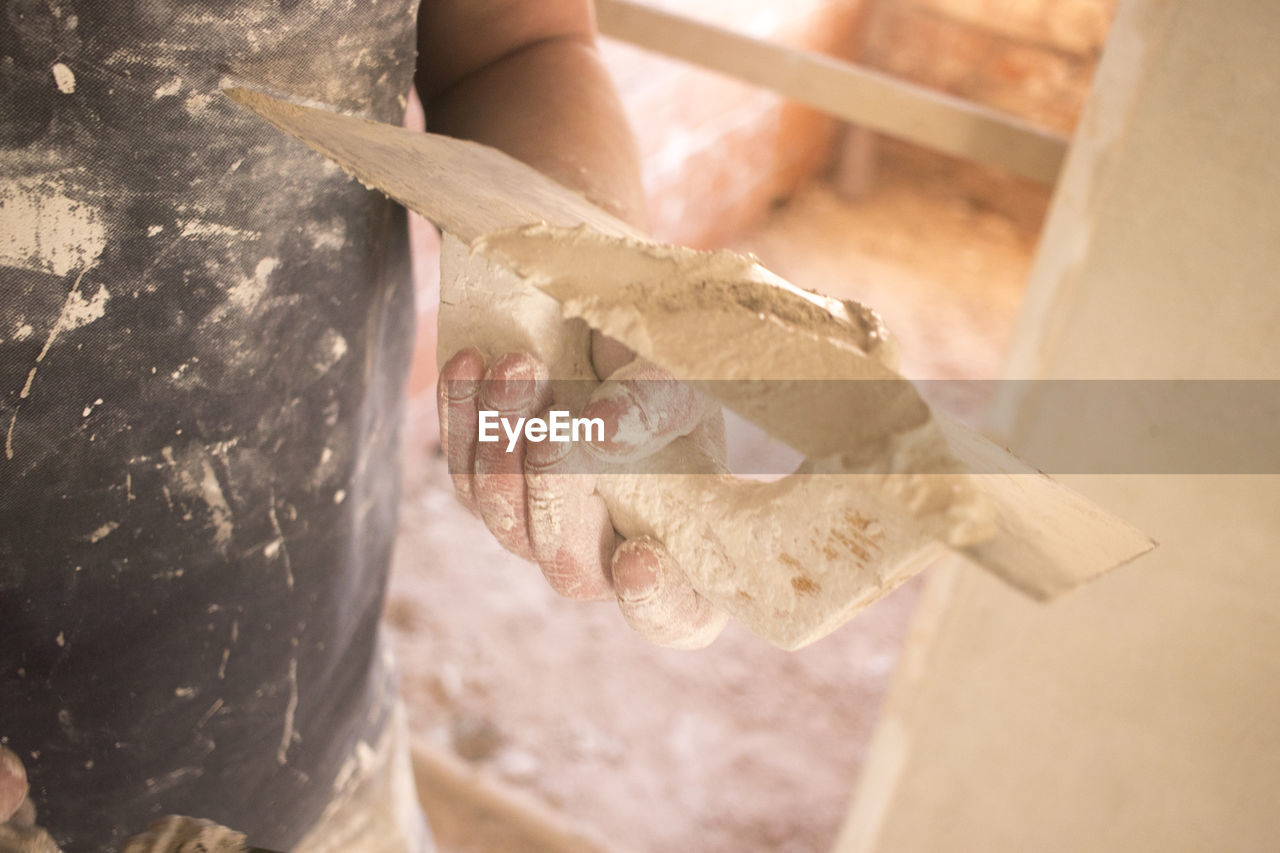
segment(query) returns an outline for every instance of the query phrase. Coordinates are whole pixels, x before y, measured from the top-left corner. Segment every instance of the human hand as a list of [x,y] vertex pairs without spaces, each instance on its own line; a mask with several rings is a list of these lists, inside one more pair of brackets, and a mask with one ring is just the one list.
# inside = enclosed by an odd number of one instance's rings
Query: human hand
[[60,849],[46,831],[34,825],[35,809],[28,796],[29,786],[24,765],[15,753],[0,745],[0,853],[60,853]]
[[15,814],[26,799],[28,792],[28,783],[24,766],[16,754],[4,747],[0,746],[0,822],[7,822]]
[[604,439],[584,442],[527,442],[522,434],[509,452],[506,441],[479,443],[479,410],[496,410],[504,418],[544,416],[552,404],[546,367],[529,353],[506,353],[489,363],[477,349],[462,349],[442,367],[437,397],[441,439],[459,500],[482,519],[499,542],[510,551],[538,563],[551,587],[566,597],[584,600],[616,599],[627,622],[651,643],[678,648],[699,648],[712,642],[728,619],[697,593],[663,545],[649,536],[622,541],[613,528],[604,502],[596,493],[591,461],[625,462],[646,457],[684,435],[724,452],[723,425],[718,408],[658,368],[636,359],[630,351],[605,336],[592,335],[592,359],[597,376],[607,377],[576,416],[604,420]]
[[119,853],[220,853],[234,853],[247,850],[245,835],[208,820],[176,815],[169,815],[152,822],[144,832],[127,839],[119,849]]

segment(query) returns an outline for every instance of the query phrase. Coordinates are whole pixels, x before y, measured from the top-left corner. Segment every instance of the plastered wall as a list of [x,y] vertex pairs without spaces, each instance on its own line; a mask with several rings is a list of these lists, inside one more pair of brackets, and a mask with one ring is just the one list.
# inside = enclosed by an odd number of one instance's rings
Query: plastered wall
[[[1064,477],[1097,502],[1145,529],[1161,548],[1046,609],[973,572],[941,572],[934,580],[837,849],[843,853],[1082,851],[1266,851],[1280,838],[1280,730],[1276,727],[1280,705],[1280,477],[1153,475]],[[1280,240],[1280,167],[1272,155],[1280,93],[1274,46],[1280,37],[1280,7],[1268,0],[1135,0],[1123,6],[1046,229],[1009,368],[1011,375],[1082,378],[1280,378]],[[1034,396],[1013,400],[993,427],[1029,458],[1063,437],[1070,424],[1052,423]]]

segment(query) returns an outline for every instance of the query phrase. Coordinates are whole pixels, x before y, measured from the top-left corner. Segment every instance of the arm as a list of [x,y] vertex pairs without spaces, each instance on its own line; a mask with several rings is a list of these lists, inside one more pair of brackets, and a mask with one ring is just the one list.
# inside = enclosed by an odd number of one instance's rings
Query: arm
[[429,130],[489,144],[539,169],[620,218],[644,228],[644,203],[635,145],[614,86],[600,60],[594,43],[591,5],[584,0],[510,0],[488,3],[448,0],[425,4],[420,15],[418,90],[426,109]]
[[[490,144],[530,164],[622,218],[643,227],[643,200],[635,147],[616,92],[595,50],[590,0],[445,0],[423,6],[419,33],[420,67],[417,85],[427,111],[427,129]],[[557,476],[557,467],[571,465],[550,443],[519,445],[510,454],[498,445],[477,443],[477,409],[497,409],[516,416],[540,415],[551,404],[545,367],[525,353],[506,353],[490,362],[474,349],[459,352],[442,368],[438,400],[442,440],[460,500],[479,515],[504,547],[539,564],[550,584],[563,595],[584,599],[615,598],[627,622],[653,642],[680,647],[704,646],[718,634],[726,619],[697,594],[659,542],[646,537],[620,544],[589,475]],[[606,420],[606,438],[590,447],[593,455],[620,460],[660,448],[678,435],[697,432],[699,440],[715,441],[719,412],[710,417],[700,397],[606,338],[593,336],[593,367],[605,382],[580,414]],[[616,426],[626,418],[651,425],[646,437],[624,445]]]

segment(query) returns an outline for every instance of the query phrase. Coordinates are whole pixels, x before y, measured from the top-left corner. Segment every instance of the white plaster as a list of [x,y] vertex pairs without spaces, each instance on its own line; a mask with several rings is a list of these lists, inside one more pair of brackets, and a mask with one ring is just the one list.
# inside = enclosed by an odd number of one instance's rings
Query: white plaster
[[90,543],[96,543],[107,537],[119,527],[119,523],[112,521],[102,525],[91,533],[87,538]]
[[180,77],[174,77],[155,90],[152,97],[156,99],[176,95],[181,91],[182,85],[182,81]]
[[71,69],[63,63],[56,63],[52,66],[51,71],[58,89],[65,94],[71,94],[75,92],[76,82],[75,76]]
[[98,209],[72,199],[59,192],[54,182],[48,179],[42,181],[17,179],[0,184],[0,264],[63,276],[75,269],[88,267],[99,257],[105,246],[105,232]]

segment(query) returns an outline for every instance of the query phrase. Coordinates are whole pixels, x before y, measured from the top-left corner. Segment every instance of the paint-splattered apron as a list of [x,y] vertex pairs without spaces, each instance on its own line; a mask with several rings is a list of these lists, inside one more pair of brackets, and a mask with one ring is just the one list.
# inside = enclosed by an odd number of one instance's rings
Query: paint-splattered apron
[[0,3],[0,623],[0,733],[27,763],[41,822],[69,852],[106,850],[162,813],[196,814],[245,831],[255,844],[288,850],[313,824],[383,730],[392,704],[376,631],[395,523],[397,433],[413,320],[402,212],[225,99],[218,90],[229,81],[254,83],[388,121],[400,121],[414,66],[414,0],[10,0]]

